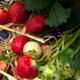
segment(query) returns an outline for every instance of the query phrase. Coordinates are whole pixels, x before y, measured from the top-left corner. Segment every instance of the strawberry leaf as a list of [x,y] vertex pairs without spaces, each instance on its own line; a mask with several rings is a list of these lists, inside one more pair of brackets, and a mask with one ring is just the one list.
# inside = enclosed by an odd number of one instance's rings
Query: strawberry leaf
[[46,20],[45,22],[47,26],[48,24],[50,27],[55,26],[57,26],[63,23],[66,23],[68,18],[70,17],[70,16],[71,9],[69,8],[70,9],[65,9],[60,5],[62,4],[56,3],[55,3],[50,7],[49,12],[49,16]]
[[24,1],[26,4],[26,8],[29,10],[35,11],[36,9],[36,11],[41,10],[48,7],[48,6],[51,2],[53,0],[24,0]]
[[71,29],[79,25],[80,25],[80,8],[73,8],[72,11],[71,16],[67,24],[66,23],[66,28],[69,29]]
[[72,66],[75,71],[76,71],[80,70],[80,49],[73,58],[73,61]]
[[60,53],[59,58],[61,60],[62,64],[66,65],[64,64],[70,64],[72,60],[72,55],[74,54],[74,50],[70,48],[67,48],[65,49]]
[[79,36],[71,46],[72,50],[73,48],[75,52],[76,53],[72,55],[74,55],[72,58],[72,65],[71,63],[72,68],[76,71],[79,71],[80,69],[80,38]]

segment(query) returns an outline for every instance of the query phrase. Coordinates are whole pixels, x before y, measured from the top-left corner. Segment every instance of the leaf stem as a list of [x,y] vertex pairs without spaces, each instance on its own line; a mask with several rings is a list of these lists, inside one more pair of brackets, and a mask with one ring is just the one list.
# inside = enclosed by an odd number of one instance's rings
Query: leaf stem
[[67,48],[76,40],[76,39],[79,35],[80,34],[80,30],[79,30],[73,34],[76,35],[70,40],[72,41],[68,41],[70,42],[64,47]]
[[72,56],[72,59],[80,49],[80,45]]

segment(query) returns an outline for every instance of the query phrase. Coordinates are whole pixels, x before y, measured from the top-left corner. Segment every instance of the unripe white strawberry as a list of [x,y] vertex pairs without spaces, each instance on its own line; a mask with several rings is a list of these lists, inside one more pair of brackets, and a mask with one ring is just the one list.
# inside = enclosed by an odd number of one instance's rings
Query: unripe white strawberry
[[34,58],[39,58],[42,54],[42,50],[40,46],[37,42],[33,41],[30,41],[26,43],[23,48],[23,53],[31,56]]

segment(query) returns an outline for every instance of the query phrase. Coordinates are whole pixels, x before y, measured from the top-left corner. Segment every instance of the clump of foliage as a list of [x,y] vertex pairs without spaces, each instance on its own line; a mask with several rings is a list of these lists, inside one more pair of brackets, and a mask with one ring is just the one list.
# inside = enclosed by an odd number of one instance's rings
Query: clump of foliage
[[[26,7],[25,8],[33,13],[30,15],[37,14],[41,14],[46,15],[45,25],[47,26],[46,30],[41,34],[39,35],[43,37],[50,34],[56,38],[54,42],[54,39],[52,38],[49,42],[49,40],[46,42],[49,46],[49,51],[46,51],[46,54],[45,54],[41,57],[37,59],[35,59],[38,65],[39,69],[39,75],[33,80],[64,80],[68,80],[69,78],[73,80],[73,79],[78,80],[80,79],[80,7],[79,5],[80,1],[78,0],[11,0],[8,2],[5,1],[7,0],[1,0],[0,3],[1,7],[6,5],[7,8],[9,8],[11,4],[12,3],[16,1],[21,1],[25,2]],[[11,68],[15,65],[15,61],[16,61],[18,57],[12,53],[12,52],[9,47],[10,45],[10,44],[5,45],[8,46],[7,48],[3,48],[6,46],[2,44],[10,43],[9,42],[13,36],[16,35],[16,34],[13,35],[11,35],[11,36],[8,40],[8,42],[4,41],[6,42],[0,44],[1,46],[1,51],[0,60],[4,60]],[[13,74],[12,69],[10,69],[9,73]],[[6,80],[8,79],[4,77],[2,80]],[[13,61],[10,61],[11,59]],[[6,52],[7,54],[4,53]],[[10,62],[10,65],[9,63]]]

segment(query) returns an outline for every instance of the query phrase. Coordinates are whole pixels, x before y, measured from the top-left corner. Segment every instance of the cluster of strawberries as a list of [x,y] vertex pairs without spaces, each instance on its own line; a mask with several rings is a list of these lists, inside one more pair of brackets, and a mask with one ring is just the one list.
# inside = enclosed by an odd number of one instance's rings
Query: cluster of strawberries
[[14,53],[19,57],[17,63],[18,64],[14,67],[14,71],[16,75],[23,78],[32,79],[36,77],[37,77],[38,73],[38,65],[36,59],[38,59],[44,54],[42,53],[43,51],[44,50],[48,48],[48,45],[46,44],[47,45],[43,44],[40,46],[40,44],[34,41],[30,41],[30,40],[27,36],[21,35],[17,35],[19,36],[16,36],[13,40],[11,44],[11,48]]
[[25,27],[26,27],[26,31],[30,33],[34,33],[42,31],[45,29],[45,25],[44,22],[46,18],[44,15],[31,15],[30,17],[31,11],[26,10],[25,8],[25,4],[22,2],[18,2],[20,1],[16,2],[12,3],[12,4],[9,9],[10,10],[4,9],[0,9],[0,24],[5,24],[11,22],[13,22],[15,24],[20,24],[24,22],[26,22]]
[[[25,26],[24,26],[26,30],[26,32],[30,33],[34,33],[41,32],[45,29],[45,24],[44,22],[46,18],[44,15],[31,15],[31,11],[26,10],[25,8],[25,4],[22,2],[19,1],[17,2],[12,3],[9,9],[10,10],[4,9],[0,9],[0,24],[2,25],[7,23],[12,22],[15,24],[18,24],[25,23]],[[36,65],[36,61],[32,58],[32,56],[26,54],[25,56],[23,53],[26,52],[24,51],[28,49],[28,51],[34,50],[37,52],[35,53],[40,53],[41,55],[41,49],[40,45],[36,42],[32,42],[31,45],[24,48],[24,46],[26,46],[25,43],[26,45],[29,41],[29,38],[27,36],[19,35],[17,36],[13,39],[13,40],[11,44],[11,48],[13,52],[17,54],[19,57],[18,62],[17,60],[17,64],[14,69],[16,75],[17,75],[23,78],[33,79],[34,78],[38,75],[38,69]],[[33,48],[31,47],[35,45],[37,47],[33,47]],[[23,52],[23,48],[25,49]]]
[[[38,71],[35,60],[33,60],[31,56],[26,54],[27,55],[24,55],[23,50],[25,45],[29,42],[30,42],[28,37],[27,36],[19,35],[17,36],[16,36],[13,40],[11,44],[11,48],[14,53],[18,55],[16,56],[19,56],[19,58],[17,62],[17,64],[14,69],[16,75],[21,76],[19,77],[25,78],[32,79],[36,77],[38,73]],[[29,48],[31,46],[30,44]],[[32,45],[34,45],[33,43]],[[35,62],[35,66],[34,64]],[[31,50],[32,50],[32,49],[31,48]]]

